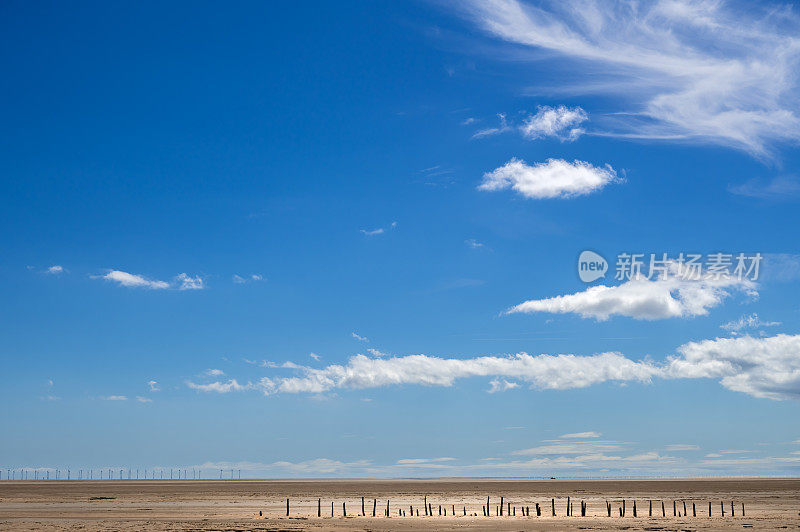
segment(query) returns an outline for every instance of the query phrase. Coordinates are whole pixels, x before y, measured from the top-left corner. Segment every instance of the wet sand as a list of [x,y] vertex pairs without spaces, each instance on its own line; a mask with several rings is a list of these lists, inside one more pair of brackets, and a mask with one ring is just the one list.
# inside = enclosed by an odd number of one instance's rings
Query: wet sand
[[[0,530],[449,530],[685,530],[800,529],[800,479],[638,480],[523,480],[446,479],[440,480],[212,480],[0,481]],[[423,503],[425,496],[432,507],[433,516],[424,517]],[[487,495],[490,499],[490,518],[482,515]],[[567,496],[573,504],[573,516],[566,517]],[[501,495],[504,502],[504,516],[496,517]],[[580,502],[587,502],[586,517],[580,517]],[[624,499],[626,508],[625,518],[618,515]],[[318,498],[322,498],[321,517],[317,517]],[[606,500],[612,505],[612,518],[607,515]],[[555,499],[556,517],[551,514],[551,499]],[[286,517],[286,498],[290,499],[290,516]],[[523,507],[530,507],[531,517],[523,516]],[[540,504],[542,516],[536,517],[535,504]],[[680,515],[673,517],[673,500]],[[725,505],[725,517],[721,515],[720,501]],[[637,517],[632,516],[634,500],[637,507]],[[516,515],[508,516],[508,502]],[[712,503],[712,516],[708,516],[708,502]],[[388,499],[390,517],[384,516]],[[363,496],[366,516],[361,515]],[[682,515],[685,501],[688,515]],[[377,517],[371,517],[375,503]],[[648,516],[652,500],[653,516]],[[662,500],[667,516],[662,516]],[[731,500],[736,514],[731,516]],[[693,502],[697,516],[691,515]],[[348,516],[343,516],[343,502]]]

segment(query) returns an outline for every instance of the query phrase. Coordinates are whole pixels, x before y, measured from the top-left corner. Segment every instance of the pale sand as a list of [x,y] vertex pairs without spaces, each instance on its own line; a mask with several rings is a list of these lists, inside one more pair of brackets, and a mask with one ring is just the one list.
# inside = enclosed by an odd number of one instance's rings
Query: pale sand
[[[0,530],[423,530],[481,529],[486,530],[685,530],[800,529],[800,479],[648,480],[396,480],[150,481],[0,481]],[[516,517],[494,517],[501,495],[516,508]],[[689,517],[672,517],[672,500],[676,500],[681,514],[686,500]],[[423,517],[422,502],[426,494],[433,507],[434,517]],[[567,495],[573,499],[575,517],[565,517]],[[483,517],[482,506],[490,495],[492,517]],[[588,502],[587,517],[580,517],[580,501]],[[620,519],[618,509],[626,498],[626,517]],[[522,517],[521,506],[531,506],[531,517]],[[411,504],[420,510],[420,517],[409,517]],[[317,497],[322,498],[322,518],[317,518]],[[551,498],[555,498],[557,517],[551,517]],[[612,502],[612,518],[607,517],[605,501]],[[377,517],[371,518],[373,499],[377,499]],[[542,508],[542,517],[536,517],[534,507],[537,501]],[[285,516],[286,497],[290,500],[290,519]],[[367,517],[359,516],[364,495]],[[447,517],[438,515],[439,504],[447,509]],[[388,497],[391,517],[383,517]],[[735,502],[735,516],[730,516],[730,500]],[[725,502],[725,518],[720,514],[720,500]],[[342,502],[346,502],[348,518],[342,516]],[[665,502],[667,517],[661,515],[661,500]],[[631,516],[635,499],[639,517]],[[712,501],[712,517],[708,518],[708,500]],[[650,499],[653,503],[653,517],[648,517]],[[696,503],[697,517],[692,517],[692,502]],[[469,513],[479,515],[463,517],[464,505]],[[398,509],[406,511],[406,517],[398,517]],[[746,517],[741,515],[741,503],[745,504]],[[330,518],[332,500],[335,517]],[[457,515],[452,517],[453,504]]]

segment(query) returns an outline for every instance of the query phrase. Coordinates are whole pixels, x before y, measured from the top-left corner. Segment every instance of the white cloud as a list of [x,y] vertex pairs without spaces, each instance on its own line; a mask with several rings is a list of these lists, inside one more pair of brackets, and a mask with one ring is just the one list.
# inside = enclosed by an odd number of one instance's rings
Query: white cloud
[[223,370],[219,369],[207,369],[204,373],[205,373],[205,375],[214,377],[215,376],[222,376],[225,374]]
[[204,384],[199,384],[191,382],[187,382],[188,387],[195,390],[205,392],[228,393],[234,391],[240,391],[254,389],[253,384],[241,385],[234,379],[230,379],[227,383],[219,382],[215,382]]
[[800,136],[796,73],[800,49],[796,37],[800,28],[796,13],[767,4],[668,0],[641,2],[586,0],[579,3],[547,1],[532,5],[513,0],[472,1],[470,13],[480,26],[501,40],[533,49],[554,52],[562,71],[568,71],[573,83],[557,81],[552,90],[566,94],[606,92],[621,98],[620,111],[603,117],[610,136],[656,139],[694,139],[728,145],[761,155],[768,153],[770,144],[787,141],[796,142]]
[[377,349],[371,348],[367,348],[367,351],[375,357],[386,357],[390,356],[390,355]]
[[152,399],[141,396],[136,396],[136,401],[140,403],[151,403],[153,402]]
[[526,118],[520,128],[521,133],[528,139],[537,139],[545,137],[555,137],[562,141],[574,141],[585,131],[578,126],[588,119],[588,114],[580,107],[569,108],[563,105],[558,107],[540,106],[537,113]]
[[465,244],[469,247],[473,249],[477,249],[484,248],[486,245],[472,238],[470,239],[465,240]]
[[498,126],[496,127],[485,128],[474,133],[472,137],[474,139],[486,137],[504,133],[513,129],[508,123],[505,114],[499,112],[498,117],[500,122]]
[[235,273],[232,277],[232,281],[236,284],[245,284],[252,281],[252,282],[259,281],[263,280],[263,276],[259,274],[253,274],[247,277],[243,277]]
[[202,278],[198,276],[192,277],[185,273],[180,273],[176,278],[178,285],[178,290],[201,290],[205,288],[204,282]]
[[734,277],[715,279],[703,275],[698,279],[680,275],[673,269],[672,274],[651,280],[641,276],[636,276],[619,285],[613,286],[600,285],[592,286],[581,292],[544,299],[526,301],[509,309],[506,313],[573,313],[585,318],[592,318],[603,322],[613,316],[625,316],[641,320],[650,320],[707,315],[709,309],[719,305],[733,291],[742,291],[753,297],[757,296],[756,285],[751,281]]
[[153,392],[158,391],[160,391],[160,387],[158,385],[157,381],[153,380],[149,380],[151,381],[148,381],[149,390]]
[[674,378],[718,378],[725,388],[760,398],[780,399],[800,399],[800,335],[789,335],[781,334],[772,337],[762,338],[755,338],[747,336],[735,338],[719,338],[697,342],[690,342],[678,348],[679,355],[669,358],[665,371],[666,376]]
[[[632,382],[649,383],[653,378],[680,379],[710,378],[719,380],[724,388],[762,398],[777,399],[800,398],[800,336],[779,335],[768,338],[739,337],[690,342],[679,347],[676,355],[669,356],[663,363],[631,360],[619,353],[610,352],[584,356],[568,354],[534,356],[524,353],[508,356],[486,356],[464,359],[445,358],[423,355],[396,356],[391,358],[370,358],[361,354],[351,357],[346,365],[333,364],[319,369],[288,362],[268,367],[297,371],[299,376],[264,378],[241,385],[234,379],[206,384],[186,383],[190,388],[201,391],[223,393],[252,390],[268,395],[279,393],[297,393],[320,394],[341,389],[365,389],[399,385],[452,386],[457,380],[474,377],[489,377],[497,381],[498,390],[508,378],[527,383],[534,389],[559,390],[582,388],[605,382]],[[564,435],[563,438],[599,437],[599,433],[588,432]]]
[[743,196],[766,200],[781,201],[797,199],[800,195],[800,180],[792,176],[782,176],[773,179],[767,182],[760,182],[756,180],[751,180],[741,184],[728,186],[728,191],[733,194]]
[[353,338],[361,342],[369,342],[369,339],[365,337],[361,336],[355,332],[352,332],[351,335]]
[[109,401],[126,401],[128,400],[127,396],[123,395],[111,395],[109,396],[101,397],[101,399]]
[[120,286],[136,288],[143,288],[156,290],[169,288],[169,283],[158,280],[151,280],[139,275],[129,273],[117,270],[111,270],[100,277],[106,280],[118,283]]
[[547,442],[543,445],[531,448],[514,451],[512,454],[517,455],[542,456],[553,455],[573,454],[588,455],[617,451],[622,449],[627,445],[621,442],[611,441],[555,441]]
[[63,273],[66,271],[63,267],[63,266],[58,265],[54,265],[49,267],[45,270],[45,273],[53,275],[58,275]]
[[511,188],[525,197],[537,199],[570,198],[584,195],[599,191],[608,184],[619,181],[616,171],[610,166],[596,167],[587,162],[577,160],[572,163],[561,159],[549,159],[544,163],[536,163],[532,166],[517,158],[512,158],[507,164],[485,174],[478,190],[493,191]]
[[313,352],[311,352],[308,356],[317,361],[318,361],[322,358],[320,356]]
[[592,431],[586,431],[588,432],[571,433],[560,436],[560,438],[567,439],[577,439],[594,438],[598,438],[602,435],[600,433]]
[[510,382],[504,379],[494,379],[490,381],[490,388],[486,391],[489,393],[494,393],[502,391],[506,391],[520,387],[519,384],[515,382]]
[[370,230],[360,229],[360,232],[368,236],[373,236],[382,234],[386,231],[382,228],[376,228],[378,229]]
[[608,381],[628,381],[649,382],[659,369],[650,363],[632,361],[617,353],[603,353],[589,356],[561,355],[531,355],[521,353],[513,356],[488,356],[469,359],[447,359],[423,355],[386,358],[371,358],[361,355],[352,356],[346,365],[332,365],[319,369],[287,362],[280,367],[301,372],[299,377],[263,378],[258,382],[241,385],[234,380],[207,384],[188,383],[192,389],[224,393],[233,391],[260,390],[265,394],[282,393],[306,393],[317,394],[339,389],[364,389],[395,385],[412,384],[432,386],[452,386],[457,379],[476,377],[512,378],[523,381],[538,389],[563,389],[580,388]]
[[674,452],[693,451],[701,449],[699,446],[691,444],[669,444],[664,447],[668,451]]
[[469,125],[474,123],[478,120],[476,118],[472,117],[468,117],[460,122],[461,125]]
[[771,322],[767,321],[767,322],[761,320],[756,313],[742,316],[737,320],[726,323],[719,327],[732,332],[737,332],[747,328],[754,329],[754,328],[778,326],[782,323],[775,321]]

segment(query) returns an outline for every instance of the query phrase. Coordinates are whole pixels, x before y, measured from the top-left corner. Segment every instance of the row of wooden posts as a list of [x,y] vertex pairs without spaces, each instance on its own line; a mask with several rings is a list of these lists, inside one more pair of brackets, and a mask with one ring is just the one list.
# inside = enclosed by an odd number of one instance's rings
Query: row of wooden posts
[[[507,516],[515,517],[517,507],[507,503],[501,495],[499,505],[495,505],[495,516],[504,516],[504,507]],[[686,500],[682,501],[682,513],[678,506],[677,501],[673,500],[673,516],[680,517],[688,517],[688,510]],[[415,510],[414,505],[409,505],[409,514],[402,508],[397,508],[399,517],[412,516],[420,517],[419,505]],[[434,516],[434,505],[429,502],[425,495],[423,505],[423,516]],[[566,516],[574,516],[573,500],[567,496],[566,509]],[[487,497],[486,505],[482,505],[482,512],[484,517],[491,517],[490,497]],[[619,508],[619,517],[627,517],[627,501],[623,499]],[[588,509],[588,502],[580,500],[580,517],[586,517]],[[531,506],[520,506],[521,516],[530,517]],[[365,497],[361,497],[361,512],[358,516],[367,516]],[[384,517],[390,517],[390,500],[386,499],[386,508],[381,510]],[[438,505],[438,516],[447,516],[447,506]],[[636,500],[632,500],[632,517],[639,517]],[[555,499],[551,500],[551,513],[552,517],[557,517]],[[536,502],[534,508],[536,518],[542,514],[542,507]],[[377,499],[373,499],[372,510],[372,517],[377,517]],[[318,498],[317,517],[322,517],[322,499]],[[612,503],[605,501],[608,518],[612,516]],[[730,501],[730,517],[736,517],[734,501]],[[725,518],[726,514],[724,501],[720,501],[720,515]],[[692,517],[697,517],[697,507],[695,502],[691,502]],[[649,500],[648,517],[653,517],[653,500]],[[286,516],[290,517],[290,499],[286,498]],[[665,502],[660,500],[662,517],[666,517]],[[342,516],[347,517],[346,502],[342,502]],[[712,517],[712,502],[708,500],[708,517]],[[451,504],[451,516],[456,516],[455,504]],[[331,502],[331,517],[334,517],[335,510],[334,502]],[[741,516],[745,517],[745,505],[741,502]],[[463,516],[467,516],[467,508],[462,506]]]

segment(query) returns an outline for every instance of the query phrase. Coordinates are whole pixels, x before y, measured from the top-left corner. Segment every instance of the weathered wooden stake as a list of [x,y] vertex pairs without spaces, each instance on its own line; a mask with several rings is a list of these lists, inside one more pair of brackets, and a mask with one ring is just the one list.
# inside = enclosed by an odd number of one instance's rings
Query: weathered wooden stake
[[503,514],[503,507],[504,503],[503,500],[503,496],[501,496],[499,510],[499,515],[502,516]]
[[484,517],[488,516],[487,515],[486,507],[482,505],[482,508]]
[[650,500],[649,503],[649,512],[648,516],[651,517],[652,517],[652,500]]
[[637,517],[637,510],[636,501],[634,498],[633,505],[633,517]]
[[625,517],[626,511],[626,501],[627,500],[623,499],[622,510],[622,517]]
[[742,515],[744,518],[745,514],[745,507],[743,502],[742,504]]
[[361,511],[362,516],[366,516],[365,509],[365,499],[362,495],[362,513]]
[[287,497],[286,504],[286,515],[288,518],[289,514],[289,500]]
[[665,517],[665,507],[663,499],[661,502],[662,510],[662,517]]
[[692,504],[693,512],[693,517],[696,517],[696,509],[694,501]]
[[610,503],[606,500],[607,511],[608,517],[611,517],[611,507]]
[[376,515],[376,513],[377,499],[374,499],[373,502],[373,507],[372,516],[375,517]]
[[712,508],[712,504],[711,501],[709,501],[708,506],[708,516],[711,517]]
[[428,509],[427,496],[425,496],[424,501],[424,510],[426,517],[428,514]]
[[536,511],[537,517],[540,517],[541,515],[541,509],[538,503],[536,503]]
[[735,517],[734,503],[735,502],[731,501],[731,516],[734,517]]
[[334,517],[334,503],[332,500],[331,505],[331,517]]
[[673,501],[673,516],[676,516],[677,514],[676,505],[676,501]]
[[466,516],[466,509],[464,505],[463,510],[463,515]]
[[456,506],[452,505],[452,515],[455,516],[455,507]]
[[347,516],[346,511],[346,502],[343,502],[343,516],[345,517]]
[[566,515],[569,516],[571,515],[570,506],[570,499],[569,495],[567,500],[566,507]]
[[319,498],[318,501],[318,517],[321,517],[321,498]]
[[686,506],[686,502],[685,501],[681,501],[683,502],[683,515],[686,516],[688,515]]
[[389,499],[387,499],[386,514],[387,517],[389,517]]
[[726,516],[725,515],[724,502],[720,500],[721,512],[722,517]]
[[438,515],[441,516],[442,514],[442,508],[440,504],[438,507]]
[[554,499],[555,498],[551,499],[552,511],[552,516],[556,516],[554,500]]

